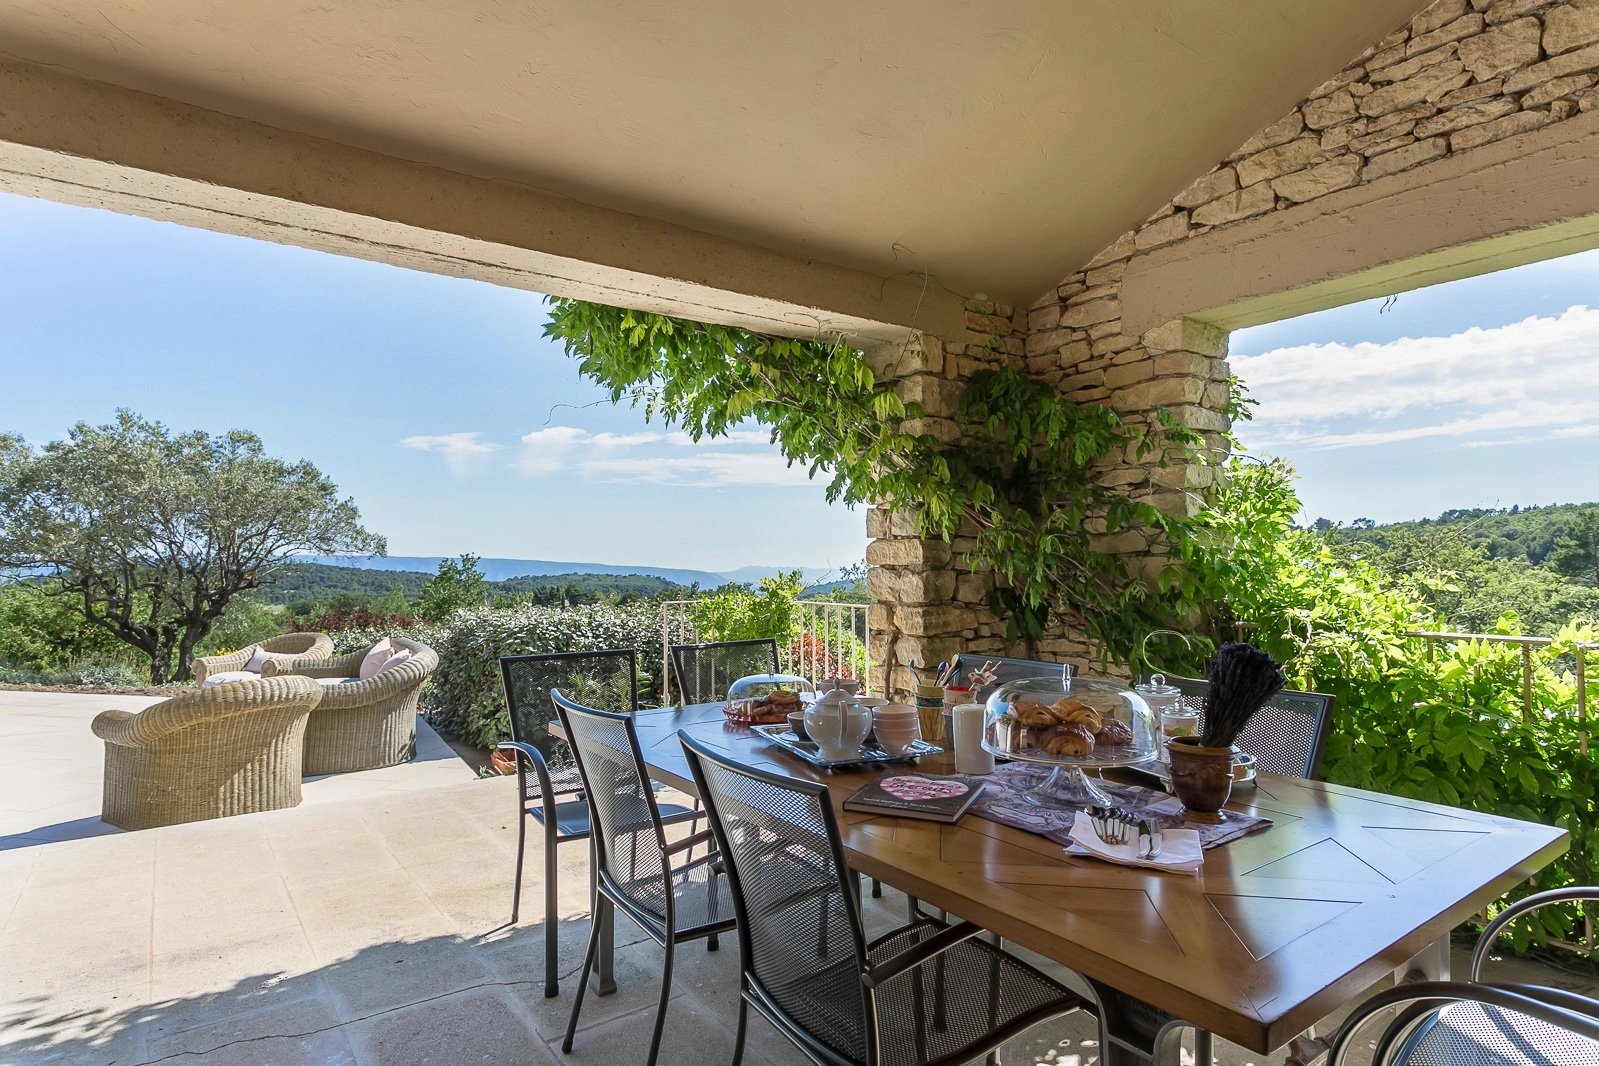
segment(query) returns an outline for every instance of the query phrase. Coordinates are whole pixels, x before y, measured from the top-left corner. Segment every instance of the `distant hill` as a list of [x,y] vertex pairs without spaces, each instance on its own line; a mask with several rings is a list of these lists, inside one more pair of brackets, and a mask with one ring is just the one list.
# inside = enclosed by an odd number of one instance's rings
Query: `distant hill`
[[[676,585],[690,586],[697,583],[704,590],[728,583],[748,584],[796,568],[749,566],[723,573],[677,568],[498,558],[481,558],[477,564],[487,580],[500,581],[522,577],[536,577],[572,574],[640,575],[657,577]],[[303,556],[300,561],[329,566],[381,571],[408,571],[430,575],[436,572],[442,557],[391,556],[380,558],[337,556]],[[818,567],[799,567],[808,581],[830,575],[829,569]]]
[[1473,541],[1481,545],[1491,558],[1523,559],[1534,565],[1542,565],[1554,549],[1556,541],[1582,512],[1599,510],[1599,502],[1504,508],[1451,509],[1438,517],[1384,524],[1360,524],[1337,527],[1340,540],[1371,543],[1387,548],[1387,532],[1393,530],[1460,529]]
[[[435,575],[419,571],[376,569],[298,562],[276,582],[259,592],[259,598],[269,604],[287,605],[302,601],[330,601],[345,595],[379,598],[397,586],[408,600],[415,600],[424,584]],[[550,575],[524,576],[489,582],[496,594],[519,595],[569,587],[589,596],[607,596],[652,598],[665,592],[689,592],[686,587],[654,575],[622,574],[563,573]]]

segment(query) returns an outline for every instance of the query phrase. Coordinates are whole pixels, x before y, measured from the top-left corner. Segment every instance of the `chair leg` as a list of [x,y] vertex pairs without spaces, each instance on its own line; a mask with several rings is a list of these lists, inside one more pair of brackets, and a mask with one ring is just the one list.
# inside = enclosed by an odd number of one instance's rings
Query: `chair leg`
[[1213,1034],[1208,1030],[1196,1028],[1194,1045],[1195,1051],[1194,1058],[1195,1066],[1213,1066],[1214,1061]]
[[734,1054],[732,1066],[741,1066],[746,1037],[748,1016],[748,1003],[741,994],[739,1000],[739,1012],[735,1039]]
[[872,878],[872,889],[871,894],[872,898],[882,898],[883,894],[883,886],[881,881],[876,878]]
[[646,1066],[656,1066],[671,992],[671,981],[673,968],[675,941],[669,937],[664,947],[664,967],[660,997],[650,1050]]
[[[708,914],[710,919],[714,921],[717,915],[717,878],[720,876],[713,865],[709,875],[708,894]],[[707,952],[715,952],[719,950],[719,943],[718,934],[712,933],[707,938]]]
[[553,834],[547,832],[545,843],[545,987],[544,994],[548,999],[559,995],[559,923],[557,842]]
[[[591,920],[591,928],[583,967],[579,978],[578,987],[562,1047],[563,1053],[571,1053],[576,1029],[590,973],[594,965],[598,948],[599,932],[599,924],[597,918]],[[593,911],[598,911],[597,901]]]
[[511,924],[515,924],[519,919],[519,905],[522,880],[527,815],[519,810],[519,821],[518,842],[514,876],[513,903],[511,917]]

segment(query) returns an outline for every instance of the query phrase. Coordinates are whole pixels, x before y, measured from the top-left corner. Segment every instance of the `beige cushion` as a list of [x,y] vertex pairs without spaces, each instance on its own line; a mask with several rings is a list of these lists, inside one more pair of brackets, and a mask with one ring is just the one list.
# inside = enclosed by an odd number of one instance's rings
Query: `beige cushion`
[[395,652],[389,638],[385,637],[374,645],[365,655],[358,670],[358,678],[362,680],[368,679],[375,675]]
[[296,658],[294,654],[276,653],[269,652],[259,646],[255,646],[251,657],[242,669],[256,674],[260,674],[265,663],[269,661]]
[[254,681],[261,680],[258,672],[243,669],[231,671],[224,671],[207,675],[201,687],[208,687],[245,681]]
[[357,683],[360,679],[354,678],[320,677],[315,679],[319,684],[325,687],[332,687],[344,684],[348,684]]
[[399,650],[383,663],[377,672],[379,674],[403,663],[412,657],[412,652],[407,649]]

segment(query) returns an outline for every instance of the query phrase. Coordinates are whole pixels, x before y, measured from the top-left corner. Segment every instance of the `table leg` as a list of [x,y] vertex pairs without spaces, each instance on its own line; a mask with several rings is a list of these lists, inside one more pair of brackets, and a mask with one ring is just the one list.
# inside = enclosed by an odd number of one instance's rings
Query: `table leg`
[[1450,981],[1451,965],[1451,950],[1450,939],[1447,934],[1434,942],[1395,971],[1395,980],[1397,984],[1425,981]]
[[[1128,996],[1100,982],[1088,980],[1100,1007],[1098,1022],[1101,1066],[1181,1066],[1182,1036],[1194,1028],[1190,1025],[1134,997]],[[1202,1055],[1210,1049],[1209,1033],[1201,1033],[1195,1045]]]

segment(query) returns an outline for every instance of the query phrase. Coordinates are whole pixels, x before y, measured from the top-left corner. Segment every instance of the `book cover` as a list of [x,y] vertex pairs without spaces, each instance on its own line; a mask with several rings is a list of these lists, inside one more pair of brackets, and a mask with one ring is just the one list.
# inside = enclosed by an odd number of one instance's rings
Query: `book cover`
[[843,804],[845,810],[917,818],[953,824],[965,813],[981,794],[984,786],[980,783],[974,786],[952,777],[906,773],[888,774],[856,790]]

